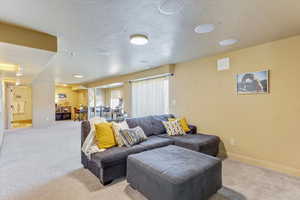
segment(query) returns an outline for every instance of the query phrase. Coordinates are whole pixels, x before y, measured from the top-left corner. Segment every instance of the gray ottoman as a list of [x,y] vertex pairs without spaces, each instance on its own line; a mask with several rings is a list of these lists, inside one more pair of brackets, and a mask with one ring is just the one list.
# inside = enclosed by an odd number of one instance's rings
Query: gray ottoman
[[172,145],[128,156],[127,165],[127,180],[129,184],[140,192],[146,197],[151,200],[206,200],[215,193],[222,187],[222,165],[220,159],[180,147]]

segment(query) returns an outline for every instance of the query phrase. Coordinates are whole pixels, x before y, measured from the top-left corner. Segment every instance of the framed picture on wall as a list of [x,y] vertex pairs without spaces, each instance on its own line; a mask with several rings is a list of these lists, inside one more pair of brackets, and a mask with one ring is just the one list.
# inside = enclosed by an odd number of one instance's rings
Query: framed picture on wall
[[264,71],[252,72],[245,73],[239,74],[237,76],[237,93],[240,94],[265,94],[269,92],[269,70],[262,70]]
[[61,93],[57,95],[59,99],[64,99],[68,97],[66,96],[68,95],[64,94]]

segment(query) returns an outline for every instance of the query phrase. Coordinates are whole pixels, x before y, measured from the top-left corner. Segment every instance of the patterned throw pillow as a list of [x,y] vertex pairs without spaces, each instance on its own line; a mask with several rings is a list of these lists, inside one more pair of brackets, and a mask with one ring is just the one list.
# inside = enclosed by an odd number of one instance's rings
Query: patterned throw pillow
[[129,129],[128,125],[126,121],[122,121],[124,122],[117,123],[113,122],[112,125],[113,130],[118,146],[120,147],[125,145],[120,135],[121,134],[120,131],[125,129]]
[[134,127],[136,128],[120,130],[120,135],[122,139],[124,144],[128,147],[130,147],[136,144],[138,144],[148,139],[144,132],[142,128],[140,127]]
[[186,134],[182,128],[178,120],[173,120],[175,121],[167,121],[169,122],[163,121],[163,123],[166,129],[168,135],[171,136],[177,136],[184,135]]
[[168,121],[172,121],[177,120],[179,121],[179,123],[185,132],[190,132],[191,130],[188,125],[186,118],[182,118],[178,119],[174,118],[169,118]]

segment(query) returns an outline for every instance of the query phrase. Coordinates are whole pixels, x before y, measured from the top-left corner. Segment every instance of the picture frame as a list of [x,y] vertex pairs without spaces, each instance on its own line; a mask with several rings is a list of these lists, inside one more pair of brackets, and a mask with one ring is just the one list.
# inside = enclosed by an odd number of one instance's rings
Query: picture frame
[[61,93],[57,95],[59,99],[66,99],[67,97],[67,95],[62,93]]
[[263,71],[249,72],[238,74],[236,76],[236,80],[237,94],[241,95],[244,94],[268,94],[269,92],[269,70],[261,70]]

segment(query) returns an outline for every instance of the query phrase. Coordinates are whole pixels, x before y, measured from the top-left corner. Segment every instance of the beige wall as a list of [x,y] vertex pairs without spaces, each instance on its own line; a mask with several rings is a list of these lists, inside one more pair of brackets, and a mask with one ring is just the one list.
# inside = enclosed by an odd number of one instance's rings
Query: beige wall
[[78,94],[77,92],[72,90],[72,88],[68,87],[55,87],[55,96],[56,98],[58,94],[66,94],[67,98],[63,99],[64,100],[59,99],[55,99],[59,101],[55,102],[59,105],[65,106],[69,106],[76,107],[78,106]]
[[78,108],[80,105],[87,106],[88,104],[88,90],[78,90],[77,92],[78,96],[78,100],[77,104]]
[[46,50],[50,51],[57,52],[57,38],[54,36],[44,33],[36,31],[22,27],[17,26],[0,22],[0,41],[2,42],[14,44],[28,47]]
[[[30,87],[26,87],[20,86],[22,87],[16,87],[14,88],[14,92],[13,101],[21,101],[25,102],[25,106],[24,113],[17,114],[13,114],[13,121],[17,121],[32,120],[32,98],[31,89]],[[17,98],[18,97],[20,98]]]
[[153,76],[166,73],[173,73],[173,65],[165,65],[158,67],[147,70],[142,71],[134,73],[118,76],[102,79],[94,82],[88,83],[85,84],[85,86],[90,88],[100,86],[106,85],[114,83],[123,82],[128,82],[126,81],[137,79],[146,77]]
[[[224,54],[208,58],[177,64],[175,68],[174,87],[174,99],[176,103],[175,109],[177,114],[181,116],[186,116],[191,123],[197,125],[200,132],[219,135],[224,143],[227,152],[229,157],[253,164],[273,169],[294,175],[300,176],[300,157],[298,157],[300,136],[299,132],[300,116],[300,86],[299,82],[300,78],[300,58],[299,54],[300,50],[300,36],[291,38]],[[236,73],[259,71],[264,69],[270,69],[270,94],[250,95],[237,95],[236,90]],[[231,66],[230,70],[217,72],[216,67],[217,59],[229,56],[231,60]]]
[[87,90],[72,90],[72,88],[70,87],[56,86],[55,89],[55,97],[59,94],[66,94],[67,98],[63,100],[58,100],[56,103],[60,104],[58,105],[66,106],[79,107],[80,105],[87,106],[88,102]]

